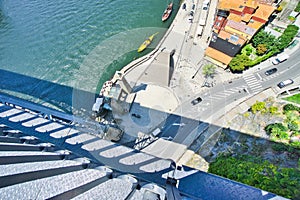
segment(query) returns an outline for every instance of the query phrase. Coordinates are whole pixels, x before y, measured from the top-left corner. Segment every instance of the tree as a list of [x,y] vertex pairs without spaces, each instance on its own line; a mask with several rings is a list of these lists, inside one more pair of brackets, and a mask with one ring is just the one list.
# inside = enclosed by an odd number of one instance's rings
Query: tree
[[252,39],[253,46],[256,48],[261,44],[265,44],[267,49],[268,49],[273,45],[276,40],[276,37],[272,35],[271,34],[264,31],[265,30],[260,30]]
[[204,65],[202,73],[203,73],[203,76],[204,74],[206,78],[209,77],[213,77],[213,76],[216,72],[216,66],[212,64],[206,64],[208,65]]
[[293,10],[296,12],[300,12],[300,3],[299,1],[295,9]]
[[242,71],[249,65],[250,61],[249,57],[245,55],[239,54],[237,55],[233,58],[229,64],[230,69],[234,72],[240,72]]
[[293,39],[297,34],[299,29],[300,28],[295,25],[288,25],[284,32],[283,33],[278,39],[278,43],[276,43],[277,48],[280,50],[282,50],[288,46]]
[[267,50],[267,45],[265,44],[258,44],[257,48],[256,48],[258,55],[263,55]]
[[292,110],[299,111],[300,111],[300,108],[292,104],[287,104],[285,105],[284,105],[283,109],[285,112],[290,111],[294,111]]

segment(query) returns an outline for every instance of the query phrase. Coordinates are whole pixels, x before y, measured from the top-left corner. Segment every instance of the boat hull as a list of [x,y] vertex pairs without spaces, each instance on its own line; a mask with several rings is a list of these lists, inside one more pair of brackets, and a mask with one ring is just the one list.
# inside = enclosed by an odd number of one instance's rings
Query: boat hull
[[167,20],[171,15],[173,8],[173,3],[170,3],[165,10],[162,16],[162,20],[163,22]]
[[144,51],[151,43],[153,40],[155,35],[159,34],[157,33],[156,33],[152,35],[141,44],[137,51],[140,52]]

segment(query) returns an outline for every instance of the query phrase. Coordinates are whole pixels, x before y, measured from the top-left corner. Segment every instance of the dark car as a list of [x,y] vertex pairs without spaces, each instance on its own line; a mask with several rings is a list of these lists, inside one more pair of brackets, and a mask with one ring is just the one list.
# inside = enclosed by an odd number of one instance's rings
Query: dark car
[[265,75],[267,75],[268,76],[277,72],[277,68],[273,68],[271,69],[270,69],[266,71],[265,70]]
[[289,85],[293,84],[295,82],[291,79],[288,79],[279,83],[278,84],[277,86],[280,88],[282,88]]
[[197,97],[197,98],[191,101],[192,105],[195,105],[201,102],[202,100],[202,98],[201,97]]

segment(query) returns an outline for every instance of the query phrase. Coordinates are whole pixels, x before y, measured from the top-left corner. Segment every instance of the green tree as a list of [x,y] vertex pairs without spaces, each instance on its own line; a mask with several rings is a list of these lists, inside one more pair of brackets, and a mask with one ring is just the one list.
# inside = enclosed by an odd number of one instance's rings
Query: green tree
[[288,46],[293,39],[297,34],[299,29],[300,28],[295,25],[288,25],[284,32],[283,33],[278,39],[278,43],[277,41],[276,45],[279,50],[282,50]]
[[300,12],[300,3],[299,1],[295,9],[293,10],[296,12]]
[[234,72],[240,72],[242,71],[249,65],[250,61],[249,57],[245,55],[239,54],[237,55],[233,58],[229,64],[230,69]]
[[290,111],[294,111],[292,110],[296,111],[300,111],[300,107],[298,107],[292,104],[286,104],[286,106],[285,104],[283,108],[284,112]]
[[268,49],[273,45],[276,40],[276,37],[272,35],[271,34],[264,31],[265,30],[260,30],[257,34],[256,33],[252,39],[253,46],[256,48],[258,47],[258,45],[262,44],[266,45],[267,50]]
[[209,77],[213,77],[214,75],[215,73],[216,75],[216,66],[212,64],[206,64],[208,65],[204,65],[202,73],[203,73],[203,74],[206,78]]

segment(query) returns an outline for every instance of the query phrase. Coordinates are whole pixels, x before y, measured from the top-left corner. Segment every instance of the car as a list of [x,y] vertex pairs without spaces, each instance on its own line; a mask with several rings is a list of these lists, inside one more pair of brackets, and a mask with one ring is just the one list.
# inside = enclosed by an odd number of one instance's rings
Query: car
[[291,79],[286,79],[288,80],[282,81],[276,85],[280,88],[282,88],[289,85],[293,84],[295,82]]
[[284,53],[282,53],[282,54],[276,57],[272,62],[273,65],[277,65],[285,61],[289,58],[289,55]]
[[265,70],[265,75],[267,75],[268,76],[277,72],[277,68],[273,68],[271,69],[270,69],[266,71]]
[[200,97],[198,97],[190,102],[192,103],[190,104],[195,105],[201,102],[202,100],[202,98]]

